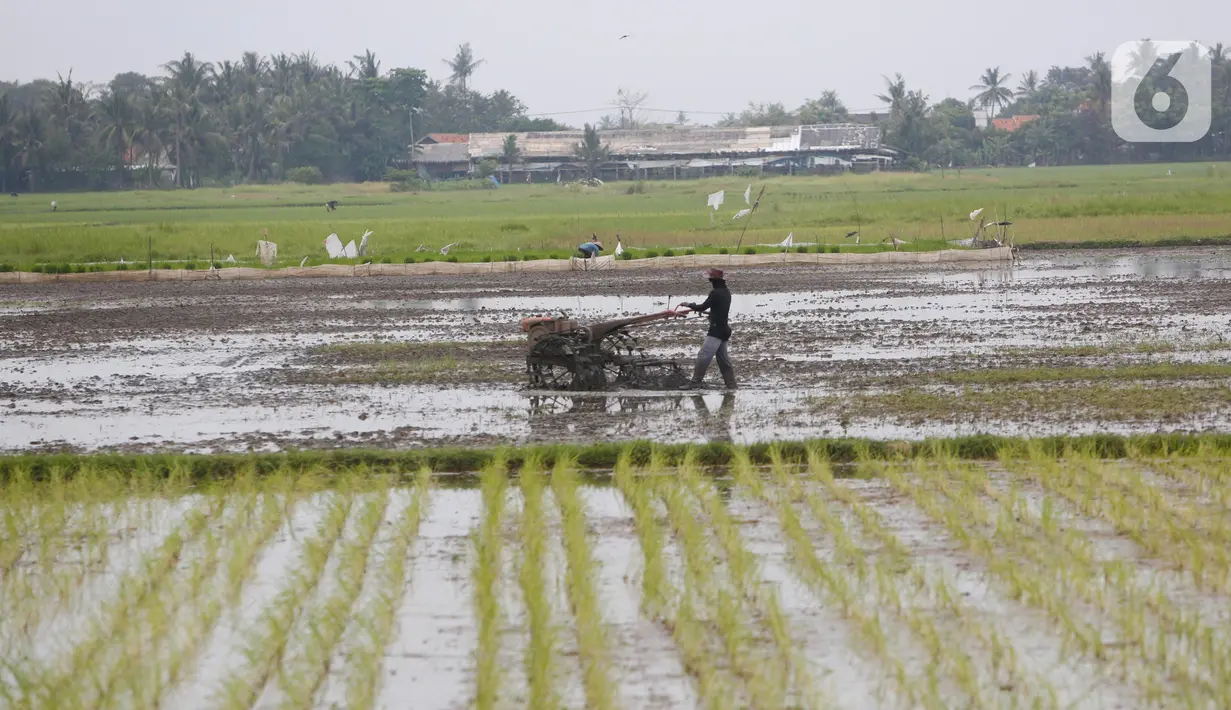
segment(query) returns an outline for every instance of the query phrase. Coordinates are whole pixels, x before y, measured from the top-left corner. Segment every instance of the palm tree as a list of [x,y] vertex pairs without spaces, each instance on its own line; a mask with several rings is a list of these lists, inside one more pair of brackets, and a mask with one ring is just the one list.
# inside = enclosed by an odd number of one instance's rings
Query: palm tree
[[128,97],[122,93],[113,91],[104,95],[99,102],[100,120],[98,138],[100,145],[104,151],[109,151],[118,158],[119,182],[123,186],[133,139],[137,128],[137,122],[134,108]]
[[608,160],[610,153],[610,146],[602,144],[597,129],[590,124],[585,124],[583,140],[575,149],[575,155],[582,160],[586,167],[587,177],[594,178],[602,164]]
[[1020,96],[1030,97],[1039,89],[1039,79],[1038,72],[1034,70],[1029,70],[1022,76],[1016,93]]
[[164,107],[160,106],[156,98],[150,97],[138,104],[136,113],[135,125],[131,143],[139,145],[146,158],[147,166],[147,182],[152,188],[155,184],[154,173],[154,168],[157,161],[162,157],[166,127]]
[[1099,117],[1106,116],[1112,93],[1112,74],[1110,64],[1106,61],[1104,52],[1097,52],[1085,58],[1091,73],[1090,95],[1098,109]]
[[169,62],[163,66],[170,74],[167,84],[166,96],[175,120],[175,138],[176,184],[183,187],[183,156],[185,125],[187,114],[198,113],[203,91],[206,86],[206,79],[212,70],[212,65],[207,62],[199,62],[191,53],[186,52],[181,59]]
[[897,73],[894,80],[890,80],[887,76],[883,76],[887,86],[886,93],[877,95],[877,99],[889,105],[891,115],[898,116],[901,114],[907,94],[906,84],[902,75]]
[[513,134],[508,134],[503,142],[502,149],[502,158],[507,167],[506,178],[506,185],[512,181],[511,174],[513,167],[520,160],[522,152],[517,143],[517,136]]
[[452,72],[450,78],[451,83],[457,84],[464,93],[467,88],[467,83],[475,71],[485,60],[475,58],[469,42],[459,45],[457,52],[453,58],[443,60],[450,68]]
[[375,54],[369,50],[365,50],[364,55],[354,55],[354,61],[347,61],[351,74],[361,79],[375,79],[380,77],[380,63],[376,58]]
[[971,90],[976,90],[980,92],[975,98],[975,102],[985,109],[992,107],[991,113],[993,117],[999,113],[1002,106],[1007,105],[1013,98],[1014,92],[1003,85],[1011,78],[1011,74],[1007,73],[1001,74],[999,67],[987,69],[981,77],[981,83],[970,86]]

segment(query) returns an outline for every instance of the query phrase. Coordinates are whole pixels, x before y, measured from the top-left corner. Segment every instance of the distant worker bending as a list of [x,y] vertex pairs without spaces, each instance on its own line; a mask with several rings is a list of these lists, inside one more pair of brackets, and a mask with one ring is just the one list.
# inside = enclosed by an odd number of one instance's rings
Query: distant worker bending
[[601,241],[594,237],[591,241],[583,243],[578,246],[578,252],[577,257],[585,259],[596,258],[603,249]]

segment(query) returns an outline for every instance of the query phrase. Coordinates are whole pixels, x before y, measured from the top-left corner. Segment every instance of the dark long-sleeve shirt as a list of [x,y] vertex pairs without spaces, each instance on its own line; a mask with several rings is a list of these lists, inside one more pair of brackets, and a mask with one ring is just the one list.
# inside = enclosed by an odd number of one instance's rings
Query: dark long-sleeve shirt
[[711,279],[712,289],[705,301],[699,304],[689,303],[684,304],[692,310],[699,312],[707,312],[709,321],[707,336],[719,338],[724,341],[728,341],[732,333],[729,323],[729,315],[731,300],[731,294],[724,279]]

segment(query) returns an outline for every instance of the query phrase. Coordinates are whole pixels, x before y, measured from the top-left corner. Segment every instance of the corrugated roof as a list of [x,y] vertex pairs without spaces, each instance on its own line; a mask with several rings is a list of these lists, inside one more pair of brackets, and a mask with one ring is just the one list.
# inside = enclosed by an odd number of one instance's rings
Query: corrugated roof
[[434,143],[467,143],[470,137],[466,134],[448,133],[430,133],[419,142],[427,144]]
[[[804,126],[729,128],[680,127],[649,130],[624,130],[600,131],[600,137],[615,156],[635,158],[653,158],[668,159],[672,156],[755,153],[800,150],[825,150],[876,149],[880,147],[880,130],[876,127],[847,124]],[[571,156],[584,137],[584,131],[516,133],[518,145],[526,159],[561,158]],[[472,159],[500,158],[507,133],[475,133],[470,135],[470,152]]]
[[467,143],[449,142],[451,143],[424,144],[417,146],[413,156],[414,162],[431,164],[446,163],[465,163],[470,161],[469,148]]

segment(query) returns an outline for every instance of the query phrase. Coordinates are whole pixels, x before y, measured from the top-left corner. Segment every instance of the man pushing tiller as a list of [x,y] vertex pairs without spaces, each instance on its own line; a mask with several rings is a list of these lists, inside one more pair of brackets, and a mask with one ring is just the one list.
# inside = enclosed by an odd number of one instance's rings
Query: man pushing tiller
[[729,315],[731,300],[731,294],[724,279],[724,273],[721,269],[711,268],[703,273],[709,279],[712,288],[705,301],[699,304],[693,303],[681,303],[676,309],[686,308],[693,312],[708,313],[709,326],[706,337],[697,356],[693,375],[688,387],[697,388],[701,386],[710,363],[716,356],[726,389],[736,389],[736,380],[728,349],[728,341],[732,333],[729,323]]

